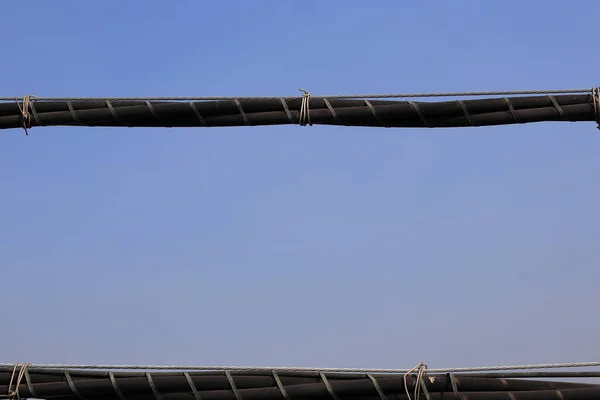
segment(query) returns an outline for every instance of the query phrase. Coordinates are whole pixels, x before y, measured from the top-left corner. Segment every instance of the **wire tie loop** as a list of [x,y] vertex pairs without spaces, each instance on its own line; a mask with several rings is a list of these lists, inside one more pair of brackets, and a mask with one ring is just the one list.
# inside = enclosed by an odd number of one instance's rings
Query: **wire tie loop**
[[28,134],[28,129],[31,128],[31,116],[30,112],[31,104],[36,97],[32,95],[25,95],[22,101],[22,106],[19,102],[16,97],[14,99],[21,114],[24,131],[27,136]]
[[[21,363],[17,363],[13,366],[10,381],[8,386],[8,390],[7,397],[9,399],[16,400],[21,399],[19,392],[19,387],[27,371],[27,367],[31,364],[27,363],[19,364]],[[15,383],[13,388],[13,382]],[[18,368],[18,373],[16,372]]]
[[307,125],[312,126],[310,118],[310,111],[309,107],[310,103],[310,98],[311,94],[307,91],[303,89],[299,89],[299,91],[303,92],[301,106],[299,114],[299,122],[300,126],[305,126]]
[[405,373],[403,379],[404,383],[405,391],[409,400],[412,400],[408,386],[407,378],[412,372],[417,371],[417,374],[414,391],[414,400],[419,400],[421,388],[427,400],[430,400],[430,397],[424,382],[423,378],[425,374],[428,367],[425,363],[421,362]]

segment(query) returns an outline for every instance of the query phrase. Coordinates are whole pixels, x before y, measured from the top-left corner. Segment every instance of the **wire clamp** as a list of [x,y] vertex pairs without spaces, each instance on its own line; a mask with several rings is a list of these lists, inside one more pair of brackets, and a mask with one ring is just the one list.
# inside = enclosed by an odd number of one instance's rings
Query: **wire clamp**
[[299,114],[299,122],[300,126],[305,126],[307,125],[312,126],[310,119],[310,111],[309,107],[310,103],[310,98],[311,94],[307,91],[303,89],[299,89],[299,91],[303,92],[301,106]]

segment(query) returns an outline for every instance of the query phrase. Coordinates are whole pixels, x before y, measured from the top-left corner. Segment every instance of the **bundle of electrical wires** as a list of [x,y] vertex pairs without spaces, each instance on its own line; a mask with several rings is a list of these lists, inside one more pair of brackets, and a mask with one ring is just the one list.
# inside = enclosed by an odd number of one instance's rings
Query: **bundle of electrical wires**
[[263,369],[184,370],[149,371],[139,370],[133,371],[106,369],[87,370],[74,368],[45,368],[23,365],[4,365],[0,367],[0,398],[15,399],[33,398],[63,400],[223,400],[387,400],[440,400],[444,399],[477,400],[592,400],[600,398],[600,382],[592,383],[573,382],[565,379],[600,377],[600,371],[572,372],[495,371],[489,372],[434,373],[422,368],[401,373],[337,372],[317,370]]
[[[300,97],[251,97],[228,98],[221,97],[151,98],[43,98],[28,96],[21,98],[0,98],[0,129],[23,128],[27,129],[38,126],[181,127],[222,127],[295,124],[300,125],[322,124],[343,126],[428,128],[482,126],[516,124],[550,121],[600,121],[600,91],[595,88],[542,91],[441,93],[421,94],[329,96],[317,97],[306,93]],[[487,96],[502,95],[502,97],[437,101],[414,101],[398,98]],[[503,96],[511,93],[521,95],[509,97]]]

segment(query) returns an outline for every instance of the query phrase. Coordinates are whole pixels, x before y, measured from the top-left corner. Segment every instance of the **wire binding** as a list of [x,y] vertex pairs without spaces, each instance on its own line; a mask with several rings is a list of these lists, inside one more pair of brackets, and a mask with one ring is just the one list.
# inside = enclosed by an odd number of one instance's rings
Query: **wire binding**
[[559,116],[562,118],[564,118],[564,112],[561,107],[553,96],[547,95],[549,96],[547,96],[554,106],[558,112]]
[[194,114],[200,123],[200,124],[202,127],[206,127],[207,125],[205,121],[198,110],[194,102],[189,102],[189,104]]
[[200,395],[189,373],[190,372],[184,371],[183,374],[187,380],[188,383],[196,400],[202,400]]
[[280,98],[280,100],[281,102],[287,117],[288,117],[289,122],[293,124],[294,122],[293,118],[286,101],[284,98]]
[[243,399],[237,388],[237,387],[231,374],[230,371],[225,371],[225,374],[230,384],[232,390],[237,400],[243,400]]
[[373,116],[380,125],[385,128],[390,128],[380,117],[377,112],[375,108],[370,101],[365,99],[366,100],[363,100],[366,106],[368,107],[371,112]]
[[371,374],[367,374],[367,377],[372,381],[375,388],[381,399],[382,400],[386,400],[386,397],[381,388],[375,377]]
[[33,101],[36,97],[32,95],[27,95],[23,97],[22,104],[20,104],[16,97],[14,100],[16,103],[22,116],[22,122],[24,131],[26,136],[28,136],[28,131],[31,127],[31,117],[30,113],[31,105]]
[[457,383],[458,381],[454,374],[451,371],[448,375],[451,385],[453,392],[458,400],[461,400],[462,398],[458,390],[458,386]]
[[466,106],[462,100],[457,100],[457,102],[460,106],[464,113],[469,125],[474,126],[473,122]]
[[327,98],[323,98],[323,100],[330,113],[334,120],[340,123],[342,122],[339,119],[337,114],[331,104]]
[[11,399],[17,394],[18,388],[18,383],[17,386],[17,390],[13,390],[13,383],[15,376],[15,374],[19,364],[14,364],[13,368],[12,369],[10,380],[9,382],[7,394],[1,398]]
[[108,98],[105,102],[113,118],[116,122],[122,126],[127,126],[119,117],[116,111],[112,105],[111,101]]
[[[67,101],[66,103],[70,113],[71,117],[76,124],[79,125],[83,125],[77,116],[73,107],[71,101]],[[147,103],[149,104],[148,101]]]
[[145,375],[148,381],[148,383],[155,396],[157,400],[162,400],[162,397],[159,392],[155,385],[152,377],[150,372],[146,372]]
[[121,400],[127,400],[127,399],[123,394],[119,388],[116,381],[114,374],[112,371],[109,371],[108,375],[112,386],[114,391],[118,395]]
[[408,398],[408,400],[412,400],[408,386],[407,378],[412,372],[417,371],[417,375],[415,384],[414,395],[414,400],[419,400],[421,389],[422,389],[427,399],[430,400],[430,397],[425,385],[423,378],[427,370],[427,365],[423,362],[421,362],[405,373],[403,378],[405,390]]
[[154,108],[150,101],[146,100],[145,103],[151,113],[157,122],[161,123],[161,119],[160,117]]
[[63,373],[68,384],[71,390],[75,396],[82,400],[87,400],[84,396],[80,394],[73,381],[70,374],[68,370],[63,370]]
[[[8,387],[8,391],[5,399],[17,400],[21,399],[19,392],[19,388],[24,377],[30,364],[26,363],[21,364],[19,363],[15,363],[12,369],[11,376]],[[15,383],[13,388],[13,382]]]
[[513,106],[511,100],[505,97],[504,98],[504,99],[507,105],[509,111],[515,122],[515,123],[519,123],[519,121],[517,118],[516,113]]
[[338,396],[335,393],[331,385],[324,372],[320,372],[319,374],[326,388],[332,399],[337,400],[339,400]]
[[430,128],[432,128],[431,127],[424,115],[422,113],[418,105],[415,103],[411,101],[409,101],[408,104],[410,104],[413,108],[425,127]]
[[303,89],[298,89],[303,92],[301,106],[299,114],[299,126],[305,126],[307,125],[312,126],[310,118],[310,98],[311,94],[307,91]]
[[[432,400],[428,390],[424,381],[423,375],[418,383],[419,383],[420,387],[420,391],[417,393],[416,400],[418,400],[418,396],[420,396],[420,392],[422,391],[426,399],[427,400]],[[434,378],[429,378],[432,379]]]
[[246,114],[239,100],[238,99],[234,99],[236,105],[244,122],[246,125],[250,125],[250,123]]
[[36,398],[39,396],[37,396],[35,391],[29,374],[28,369],[25,369],[24,375],[28,389],[32,397]]
[[592,94],[594,112],[597,125],[597,129],[600,129],[600,87],[597,87],[592,89]]
[[285,400],[291,400],[291,399],[280,379],[278,373],[274,370],[270,372],[272,374],[277,385],[282,395]]

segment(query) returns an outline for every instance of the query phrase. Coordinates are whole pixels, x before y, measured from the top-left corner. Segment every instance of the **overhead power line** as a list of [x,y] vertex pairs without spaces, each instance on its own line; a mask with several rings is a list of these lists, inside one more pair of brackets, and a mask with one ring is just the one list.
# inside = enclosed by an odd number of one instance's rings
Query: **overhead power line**
[[[144,400],[150,397],[159,400],[345,400],[419,400],[422,395],[426,400],[463,399],[479,400],[593,400],[600,396],[600,385],[591,383],[539,380],[543,377],[596,378],[600,376],[598,372],[585,371],[581,372],[571,371],[556,373],[528,371],[515,372],[498,370],[497,368],[522,369],[527,366],[491,367],[475,367],[474,371],[435,373],[420,362],[415,368],[398,373],[376,374],[368,371],[338,372],[315,369],[310,370],[270,369],[241,370],[229,369],[197,371],[184,370],[142,371],[145,366],[135,366],[136,371],[91,368],[85,369],[77,365],[75,369],[25,364],[0,365],[0,397],[13,400],[29,398],[64,400]],[[570,367],[596,365],[600,363],[571,363],[562,365]],[[553,368],[560,364],[544,364],[530,367]]]
[[[257,126],[296,124],[301,126],[317,124],[326,125],[399,128],[417,128],[470,127],[556,121],[582,122],[587,121],[600,122],[600,92],[598,88],[536,91],[476,92],[397,94],[311,96],[306,90],[301,97],[191,97],[133,98],[59,98],[27,96],[20,98],[0,97],[0,129],[30,128],[45,126],[146,127],[212,127]],[[467,99],[454,99],[442,101],[425,101],[399,100],[403,98],[469,97],[502,96],[489,98]]]

